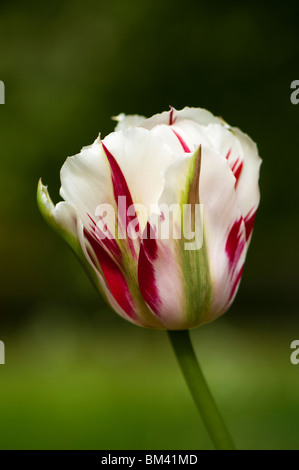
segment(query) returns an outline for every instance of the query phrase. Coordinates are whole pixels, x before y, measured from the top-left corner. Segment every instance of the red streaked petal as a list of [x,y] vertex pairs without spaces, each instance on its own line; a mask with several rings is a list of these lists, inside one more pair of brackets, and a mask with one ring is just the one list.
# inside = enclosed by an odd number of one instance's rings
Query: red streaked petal
[[246,232],[246,241],[248,241],[252,232],[254,225],[257,210],[252,210],[254,211],[250,211],[246,216],[244,220],[245,224]]
[[95,239],[93,235],[84,228],[84,234],[91,246],[100,265],[106,284],[114,298],[119,305],[130,318],[136,319],[136,316],[134,308],[134,303],[127,283],[124,276],[116,262],[111,257],[103,246]]
[[121,196],[125,196],[127,201],[128,206],[133,204],[132,198],[124,176],[117,162],[114,157],[109,151],[102,141],[102,146],[104,150],[108,160],[111,169],[112,175],[114,194],[116,201]]
[[231,148],[230,148],[226,155],[226,159],[228,160],[231,154],[232,150]]
[[184,152],[189,153],[191,152],[189,148],[181,136],[173,129],[172,128],[172,132],[175,134],[179,141],[184,151]]
[[244,265],[243,265],[236,276],[233,284],[231,290],[228,303],[232,300],[236,291],[241,279],[244,267]]
[[242,161],[236,169],[234,173],[234,175],[236,179],[235,188],[237,185],[243,168],[243,163]]
[[238,183],[243,167],[243,161],[240,160],[240,158],[237,158],[237,159],[231,167],[231,169],[236,179],[235,186],[236,187]]
[[161,304],[156,283],[156,279],[154,266],[154,262],[157,257],[158,248],[153,229],[148,221],[144,232],[139,253],[138,270],[138,280],[141,293],[145,301],[155,314],[159,315],[159,308]]
[[[117,162],[113,156],[102,141],[102,145],[108,160],[111,169],[114,195],[117,205],[118,203],[118,198],[124,196],[126,199],[126,208],[133,205],[133,201],[125,178],[122,171]],[[122,221],[127,228],[127,214],[121,213]],[[131,215],[132,219],[135,217]]]
[[243,232],[243,219],[241,216],[233,225],[230,230],[227,238],[225,250],[229,260],[230,270],[232,273],[237,265],[245,245],[245,240],[242,236]]
[[107,250],[110,253],[116,258],[118,262],[121,262],[121,251],[118,245],[116,240],[112,236],[112,235],[107,228],[107,232],[108,236],[105,235],[101,230],[94,220],[90,215],[91,214],[87,214],[89,218],[91,221],[90,227],[92,231],[93,236],[95,237],[97,242],[102,244]]
[[171,105],[170,107],[169,120],[169,124],[170,126],[175,123],[176,119],[176,117],[174,117],[174,109]]
[[[128,215],[128,207],[134,207],[132,197],[125,178],[123,173],[116,160],[112,154],[109,151],[102,141],[102,145],[108,160],[111,170],[113,187],[114,195],[118,208],[118,212],[121,219],[119,223],[121,222],[127,233],[127,229],[130,222],[136,220],[137,216],[135,210],[131,211],[131,215]],[[135,252],[134,244],[129,234],[127,238],[129,247],[134,259],[137,259],[136,250]],[[119,197],[124,204],[119,205]]]
[[261,160],[258,154],[258,150],[255,143],[251,140],[249,136],[243,133],[237,128],[231,128],[231,132],[239,142],[242,151],[239,154],[242,158],[243,165],[236,190],[238,197],[240,209],[244,219],[254,207],[256,210],[259,204],[260,197],[259,184],[258,184]]

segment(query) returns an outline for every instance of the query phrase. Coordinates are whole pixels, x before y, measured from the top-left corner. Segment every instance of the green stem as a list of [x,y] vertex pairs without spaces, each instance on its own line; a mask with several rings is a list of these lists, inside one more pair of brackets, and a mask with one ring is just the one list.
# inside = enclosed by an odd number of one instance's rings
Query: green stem
[[194,400],[212,440],[217,450],[234,450],[235,446],[223,420],[218,410],[215,402],[210,392],[195,355],[188,330],[183,330],[179,331],[168,331],[169,337],[177,358],[179,364]]

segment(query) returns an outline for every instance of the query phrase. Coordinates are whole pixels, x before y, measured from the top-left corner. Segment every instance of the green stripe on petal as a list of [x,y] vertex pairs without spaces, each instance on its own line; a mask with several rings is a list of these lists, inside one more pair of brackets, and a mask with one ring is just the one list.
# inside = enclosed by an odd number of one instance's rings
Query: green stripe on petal
[[[177,252],[179,257],[178,262],[181,266],[184,281],[185,305],[184,310],[186,315],[185,320],[186,328],[191,328],[208,321],[212,299],[213,291],[208,258],[208,254],[203,225],[202,212],[200,204],[199,187],[202,153],[201,145],[193,154],[187,154],[169,166],[165,174],[165,186],[164,191],[159,201],[159,205],[166,204],[170,207],[173,204],[178,204],[180,208],[180,213],[179,218],[175,218],[176,222],[181,228],[181,235],[180,239],[175,241],[178,247]],[[193,240],[190,238],[194,232],[199,236]]]
[[[182,259],[185,283],[187,318],[188,323],[195,326],[206,321],[210,309],[212,297],[212,285],[209,266],[207,249],[205,241],[202,212],[200,205],[199,186],[202,152],[201,145],[192,156],[190,162],[186,182],[186,187],[182,194],[181,200],[182,214],[182,226],[184,229],[182,235]],[[186,222],[192,232],[199,236],[199,242],[193,244],[193,249],[190,249],[190,240],[186,238],[186,232],[190,232],[186,226]]]
[[183,248],[182,253],[183,270],[185,275],[185,283],[187,318],[187,323],[195,327],[207,321],[209,315],[212,299],[212,285],[208,260],[207,250],[204,238],[202,246],[199,250],[187,250]]

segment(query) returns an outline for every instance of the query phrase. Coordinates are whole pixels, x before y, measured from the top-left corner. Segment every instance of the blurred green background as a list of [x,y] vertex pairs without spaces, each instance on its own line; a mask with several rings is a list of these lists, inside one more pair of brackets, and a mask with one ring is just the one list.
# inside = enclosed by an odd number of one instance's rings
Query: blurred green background
[[193,340],[207,378],[239,449],[299,449],[299,367],[290,363],[290,342],[299,338],[298,294],[298,233],[299,107],[290,103],[290,83],[299,77],[298,1],[228,2],[133,0],[77,0],[42,2],[0,1],[0,78],[6,85],[6,104],[0,107],[0,198],[1,218],[0,241],[0,338],[6,345],[6,364],[0,366],[0,449],[211,449],[211,443],[199,418],[179,371],[165,333],[144,330],[126,323],[109,310],[94,290],[70,250],[46,225],[38,212],[35,193],[38,179],[41,175],[55,202],[59,200],[59,170],[65,159],[93,141],[100,130],[103,137],[115,127],[110,117],[121,112],[151,115],[173,106],[179,109],[186,105],[204,107],[244,130],[257,142],[263,162],[261,177],[261,204],[239,294],[229,313],[216,322],[192,332]]

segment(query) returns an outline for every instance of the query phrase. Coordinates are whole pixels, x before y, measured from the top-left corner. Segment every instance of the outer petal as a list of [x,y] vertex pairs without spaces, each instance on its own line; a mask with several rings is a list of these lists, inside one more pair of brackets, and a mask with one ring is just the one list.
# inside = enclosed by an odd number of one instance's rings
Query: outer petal
[[170,238],[163,239],[157,235],[155,240],[144,237],[141,247],[139,261],[139,283],[142,294],[150,308],[157,314],[167,329],[182,329],[195,327],[207,320],[211,302],[211,286],[208,259],[205,245],[199,249],[185,250],[186,239],[185,232],[181,227],[184,208],[183,204],[190,204],[192,213],[192,207],[198,204],[198,187],[201,155],[199,149],[194,153],[183,157],[168,168],[165,174],[165,188],[160,200],[161,222],[156,223],[150,222],[149,227],[155,234],[162,233],[165,215],[163,211],[166,206],[171,207],[174,203],[179,206],[179,211],[174,213],[174,229]]
[[[103,247],[103,243],[94,239],[93,224],[97,224],[97,219],[94,215],[98,206],[102,203],[108,203],[114,208],[114,212],[118,214],[118,196],[126,196],[128,201],[134,203],[143,203],[150,214],[150,205],[158,200],[163,187],[162,171],[175,157],[168,148],[158,137],[146,130],[137,128],[110,134],[103,142],[98,140],[91,146],[83,149],[80,154],[68,159],[61,170],[61,195],[76,208],[84,226],[84,244],[88,243],[87,254],[95,269],[99,271],[106,284],[107,288],[122,309],[135,322],[145,326],[158,328],[162,325],[153,315],[145,304],[137,286],[137,269],[134,259],[135,251],[138,255],[139,247],[133,247],[129,238],[123,241],[117,241],[123,259],[115,258],[116,250],[111,250],[107,244]],[[107,226],[111,233],[113,226],[113,220]],[[119,298],[120,291],[126,292],[125,297]],[[143,225],[147,222],[144,216]],[[141,218],[140,225],[143,230]]]
[[[114,197],[110,167],[103,149],[99,138],[90,146],[86,147],[78,154],[72,157],[68,157],[61,170],[61,184],[60,195],[75,208],[85,227],[90,227],[90,216],[97,221],[96,212],[98,205],[105,203],[111,205],[116,213],[116,205]],[[108,228],[114,234],[114,219],[107,220]]]
[[121,316],[131,322],[140,326],[151,328],[162,328],[161,324],[148,309],[144,303],[140,293],[136,286],[136,275],[130,266],[131,261],[127,262],[122,258],[120,264],[98,243],[90,236],[86,232],[81,222],[79,236],[80,242],[85,259],[89,262],[96,276],[98,283],[96,286],[101,293],[103,292],[104,296],[115,311]]
[[246,225],[246,237],[248,242],[253,228],[254,219],[259,202],[260,196],[258,183],[259,179],[259,174],[261,162],[256,145],[249,137],[237,128],[232,128],[228,125],[210,124],[205,129],[206,134],[214,148],[227,158],[231,169],[236,179],[235,185],[239,206]]
[[243,162],[244,156],[242,147],[238,139],[230,132],[229,127],[222,124],[216,124],[212,123],[204,128],[204,132],[209,139],[211,147],[215,149],[225,157],[228,161],[231,169],[236,179],[235,185],[236,189],[238,186],[238,182],[243,166]]
[[235,188],[235,179],[231,171],[228,161],[215,151],[203,148],[202,159],[202,168],[199,188],[200,200],[203,205],[204,223],[204,231],[206,239],[213,287],[213,300],[209,320],[213,319],[226,311],[239,284],[241,277],[240,273],[244,264],[247,248],[245,241],[246,237],[244,221],[239,207],[239,203]]
[[[239,207],[235,187],[235,179],[232,173],[227,160],[214,150],[202,146],[202,153],[199,183],[199,201],[203,206],[203,223],[204,243],[198,254],[194,252],[184,254],[185,262],[184,276],[186,280],[185,291],[190,303],[188,310],[202,316],[197,318],[198,323],[209,321],[226,311],[236,291],[239,284],[246,253],[245,234],[245,226]],[[178,200],[182,192],[186,179],[188,168],[188,161],[185,157],[171,165],[165,175],[165,189],[160,201],[171,203],[174,199]],[[201,303],[201,298],[205,299],[204,303],[205,309]],[[196,255],[202,259],[195,259]],[[197,307],[193,304],[197,301]]]
[[[141,218],[142,232],[151,211],[151,205],[157,204],[163,189],[163,173],[169,164],[176,159],[176,156],[162,140],[160,135],[141,128],[135,128],[112,133],[102,141],[106,148],[116,161],[129,189],[134,204],[144,204],[146,212]],[[114,207],[117,214],[117,205],[115,187],[112,182],[113,176],[109,162],[99,138],[93,145],[86,147],[76,156],[68,158],[61,170],[61,178],[62,186],[60,192],[61,196],[76,208],[85,226],[90,224],[88,214],[95,218],[96,209],[99,204],[106,203]],[[108,224],[108,229],[114,233],[113,219]]]
[[246,227],[246,237],[247,241],[249,243],[253,227],[256,212],[259,204],[260,197],[259,184],[258,186],[260,168],[262,160],[259,156],[257,147],[250,137],[237,128],[230,128],[231,132],[240,142],[243,152],[243,168],[241,172],[237,189],[239,204],[242,212]]
[[[51,200],[47,190],[40,180],[39,182],[37,196],[38,205],[43,216],[49,225],[62,236],[76,254],[85,270],[98,291],[102,294],[105,299],[119,315],[131,322],[144,326],[131,309],[129,312],[123,299],[127,298],[127,302],[130,302],[129,297],[130,294],[126,293],[126,287],[120,269],[111,258],[102,253],[101,264],[98,261],[96,248],[90,245],[89,239],[84,236],[84,230],[83,225],[74,208],[68,202],[60,202],[55,207]],[[114,291],[114,287],[116,282],[118,291]],[[123,294],[124,297],[118,297],[118,293]],[[104,279],[103,270],[108,278]],[[101,269],[105,265],[106,270]]]
[[185,107],[184,109],[175,112],[175,116],[177,116],[177,120],[186,120],[186,119],[194,121],[200,125],[206,126],[207,125],[211,123],[219,124],[223,124],[225,122],[220,118],[215,116],[210,112],[206,109],[200,108]]

